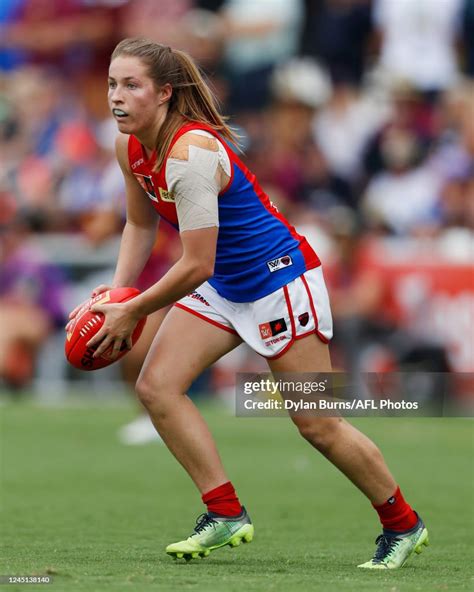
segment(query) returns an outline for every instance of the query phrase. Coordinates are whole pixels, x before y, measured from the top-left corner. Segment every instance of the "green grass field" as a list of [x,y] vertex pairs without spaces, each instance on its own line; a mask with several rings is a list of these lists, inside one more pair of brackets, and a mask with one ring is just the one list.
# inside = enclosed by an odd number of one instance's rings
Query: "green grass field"
[[[144,590],[171,591],[382,591],[386,592],[472,590],[473,520],[473,429],[470,420],[442,419],[367,419],[354,422],[379,444],[410,502],[422,513],[430,531],[431,547],[398,572],[364,572],[354,567],[371,556],[380,526],[367,500],[329,464],[298,437],[290,422],[283,419],[236,418],[218,407],[206,406],[203,410],[216,437],[228,471],[255,523],[256,535],[252,545],[220,549],[206,559],[187,563],[174,561],[163,552],[165,545],[189,534],[203,506],[189,479],[164,446],[124,447],[116,441],[116,429],[134,416],[131,406],[74,406],[58,408],[37,407],[30,403],[7,404],[0,407],[1,480],[0,575],[53,575],[54,583],[41,589],[61,591]],[[29,590],[38,586],[7,585],[4,590]]]

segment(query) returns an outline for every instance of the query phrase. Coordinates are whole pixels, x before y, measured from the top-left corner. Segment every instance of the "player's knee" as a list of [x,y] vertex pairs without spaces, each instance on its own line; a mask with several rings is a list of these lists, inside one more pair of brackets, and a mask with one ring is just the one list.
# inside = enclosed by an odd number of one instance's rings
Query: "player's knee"
[[136,383],[135,388],[136,393],[139,400],[143,405],[148,410],[153,404],[156,398],[156,394],[152,384],[147,378],[140,375]]
[[140,375],[136,383],[135,389],[139,400],[147,410],[156,412],[159,407],[163,405],[164,399],[163,395],[166,391],[166,387],[161,379],[151,374],[147,373]]
[[171,407],[176,404],[177,396],[183,393],[179,383],[177,383],[173,376],[153,369],[141,373],[136,383],[135,388],[137,396],[141,403],[149,412],[153,413],[153,417],[158,420],[160,416],[164,417],[168,414]]
[[317,418],[295,417],[294,416],[293,421],[297,427],[302,437],[303,437],[311,444],[321,452],[324,453],[328,452],[331,448],[336,439],[339,426],[341,422],[341,418]]

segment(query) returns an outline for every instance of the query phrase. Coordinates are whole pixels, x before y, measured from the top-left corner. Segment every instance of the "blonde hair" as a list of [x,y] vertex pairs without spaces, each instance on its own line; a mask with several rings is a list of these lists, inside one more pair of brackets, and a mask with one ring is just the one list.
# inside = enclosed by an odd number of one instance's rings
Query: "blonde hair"
[[156,162],[154,166],[155,171],[160,170],[171,143],[172,139],[181,126],[187,121],[191,121],[206,124],[230,142],[237,144],[238,140],[236,135],[226,123],[227,118],[219,113],[215,96],[205,81],[199,69],[191,57],[185,52],[162,45],[143,38],[128,38],[120,42],[113,51],[111,61],[120,56],[138,57],[148,68],[148,74],[158,89],[169,82],[172,88],[172,95],[169,101],[168,113],[156,139]]

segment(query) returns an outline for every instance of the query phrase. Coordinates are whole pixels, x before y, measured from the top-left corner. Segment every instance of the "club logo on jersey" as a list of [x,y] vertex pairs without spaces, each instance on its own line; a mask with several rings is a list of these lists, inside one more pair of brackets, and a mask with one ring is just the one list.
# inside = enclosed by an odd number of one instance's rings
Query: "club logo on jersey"
[[303,327],[307,325],[309,320],[309,314],[310,313],[306,312],[304,313],[303,313],[298,316],[298,320],[301,326],[303,326]]
[[162,201],[175,203],[175,193],[173,192],[168,191],[160,187],[159,190],[160,197]]
[[147,194],[149,198],[153,201],[158,202],[157,195],[154,186],[153,181],[151,176],[143,175],[138,173],[134,173],[134,174],[141,186]]
[[291,256],[287,255],[267,262],[267,266],[270,272],[274,272],[292,265],[293,263]]
[[276,320],[265,323],[259,325],[259,329],[261,337],[264,340],[275,336],[283,332],[287,331],[287,325],[285,319],[281,318]]

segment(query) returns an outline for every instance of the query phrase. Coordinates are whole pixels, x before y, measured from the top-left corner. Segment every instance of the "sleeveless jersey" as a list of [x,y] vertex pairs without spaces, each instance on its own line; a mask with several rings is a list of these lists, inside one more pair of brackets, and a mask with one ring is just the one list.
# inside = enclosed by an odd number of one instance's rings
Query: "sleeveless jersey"
[[129,136],[128,154],[131,171],[145,191],[159,215],[179,230],[174,195],[168,191],[166,180],[166,161],[173,145],[184,134],[193,130],[206,130],[222,143],[229,157],[231,165],[231,176],[228,184],[218,195],[219,227],[214,274],[208,281],[220,295],[231,301],[242,303],[255,301],[277,290],[305,272],[320,265],[320,260],[305,238],[299,234],[278,211],[260,187],[255,177],[216,131],[204,123],[188,122],[183,125],[174,136],[163,164],[158,172],[153,172],[156,155],[154,151],[148,160],[144,148],[135,136]]

